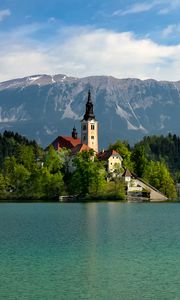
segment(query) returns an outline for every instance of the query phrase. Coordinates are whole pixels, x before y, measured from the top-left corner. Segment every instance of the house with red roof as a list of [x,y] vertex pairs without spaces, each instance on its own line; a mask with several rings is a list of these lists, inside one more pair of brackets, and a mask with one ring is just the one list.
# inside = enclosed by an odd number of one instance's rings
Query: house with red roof
[[100,161],[104,161],[107,169],[108,173],[112,173],[116,170],[122,168],[122,165],[123,159],[119,153],[117,151],[113,150],[103,150],[103,151],[98,153],[97,156],[98,160]]
[[88,152],[93,149],[91,148],[87,145],[85,144],[81,144],[81,143],[77,145],[73,148],[72,147],[71,154],[72,156],[78,154],[76,153],[80,153],[84,151],[88,151]]

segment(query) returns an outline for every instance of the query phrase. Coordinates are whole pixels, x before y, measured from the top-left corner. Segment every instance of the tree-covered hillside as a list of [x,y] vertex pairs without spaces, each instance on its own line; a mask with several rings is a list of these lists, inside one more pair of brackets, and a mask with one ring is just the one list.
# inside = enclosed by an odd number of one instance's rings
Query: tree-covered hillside
[[[41,147],[35,142],[37,141],[31,141],[29,140],[25,137],[17,133],[15,133],[11,131],[4,131],[4,133],[2,134],[0,134],[0,166],[2,167],[4,161],[6,157],[10,157],[13,156],[17,157],[22,151],[21,147],[29,146],[29,150],[31,148],[34,153],[34,154],[37,158],[39,156],[41,151],[42,151]],[[28,161],[28,156],[27,159]]]
[[144,137],[142,141],[141,141],[136,145],[143,146],[146,154],[147,159],[150,159],[156,161],[164,161],[167,165],[171,173],[176,179],[178,182],[180,179],[180,137],[174,134],[173,136],[170,132],[167,136],[162,136],[164,135],[158,136],[154,135],[152,136],[148,136]]

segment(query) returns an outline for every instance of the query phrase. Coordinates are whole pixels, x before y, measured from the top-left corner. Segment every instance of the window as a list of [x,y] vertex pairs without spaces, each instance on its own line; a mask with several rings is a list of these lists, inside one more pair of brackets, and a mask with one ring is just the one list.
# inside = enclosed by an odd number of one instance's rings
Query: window
[[86,130],[86,125],[83,125],[83,130]]
[[91,136],[91,139],[94,139],[94,136]]
[[94,124],[91,124],[91,130],[94,130],[95,128]]
[[84,134],[83,140],[86,140],[86,136]]

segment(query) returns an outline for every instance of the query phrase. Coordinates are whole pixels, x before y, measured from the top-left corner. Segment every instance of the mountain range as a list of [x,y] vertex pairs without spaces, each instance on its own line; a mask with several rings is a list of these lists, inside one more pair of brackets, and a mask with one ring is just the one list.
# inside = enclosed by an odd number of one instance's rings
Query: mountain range
[[61,75],[33,75],[28,77],[15,79],[0,83],[0,128],[1,132],[5,130],[17,131],[31,139],[34,139],[44,147],[48,145],[51,141],[59,135],[71,135],[72,128],[75,124],[80,136],[80,122],[85,111],[88,90],[91,90],[92,97],[96,119],[99,121],[99,140],[100,148],[107,147],[109,143],[115,142],[117,139],[126,140],[131,144],[139,140],[145,135],[175,133],[180,136],[180,82],[157,81],[152,79],[145,80],[126,78],[128,79],[119,79],[109,76],[94,76],[82,78],[75,78],[60,74]]

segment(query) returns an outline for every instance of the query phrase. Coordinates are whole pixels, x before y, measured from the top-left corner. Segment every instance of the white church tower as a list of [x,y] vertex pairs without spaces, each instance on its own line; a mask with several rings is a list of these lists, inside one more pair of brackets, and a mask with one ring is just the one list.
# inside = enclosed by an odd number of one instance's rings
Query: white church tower
[[93,110],[93,104],[91,98],[91,93],[89,90],[88,95],[88,99],[86,105],[86,112],[85,112],[83,120],[81,122],[81,143],[88,145],[91,148],[97,153],[98,153],[98,123],[95,118],[95,116]]

